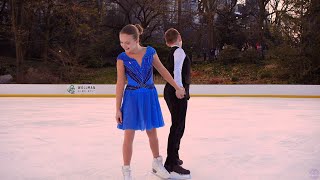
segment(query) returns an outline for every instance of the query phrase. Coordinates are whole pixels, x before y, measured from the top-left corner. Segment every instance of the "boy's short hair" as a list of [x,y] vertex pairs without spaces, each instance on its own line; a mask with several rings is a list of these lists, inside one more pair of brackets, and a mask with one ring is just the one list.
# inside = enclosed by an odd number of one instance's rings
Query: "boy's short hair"
[[167,44],[171,44],[176,42],[177,41],[180,34],[178,31],[179,30],[173,29],[175,28],[172,28],[168,29],[165,33],[165,40]]

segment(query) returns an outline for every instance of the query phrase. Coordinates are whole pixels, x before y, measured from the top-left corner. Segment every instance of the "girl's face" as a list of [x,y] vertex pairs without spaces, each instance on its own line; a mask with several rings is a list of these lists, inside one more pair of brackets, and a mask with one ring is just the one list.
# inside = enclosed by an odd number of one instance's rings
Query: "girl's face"
[[134,40],[133,36],[131,35],[119,33],[121,34],[119,35],[120,43],[121,47],[125,50],[125,52],[129,53],[134,51],[137,47],[139,43],[138,44],[138,40]]

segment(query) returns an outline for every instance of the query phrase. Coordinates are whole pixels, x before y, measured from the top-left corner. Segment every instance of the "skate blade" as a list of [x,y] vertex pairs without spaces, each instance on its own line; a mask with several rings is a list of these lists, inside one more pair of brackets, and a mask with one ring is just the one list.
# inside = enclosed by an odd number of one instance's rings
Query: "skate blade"
[[191,175],[183,175],[173,172],[170,173],[170,178],[164,178],[160,177],[157,173],[156,175],[156,171],[153,170],[150,174],[152,174],[153,175],[152,180],[186,180],[191,179]]
[[158,175],[154,169],[153,169],[150,174],[152,174],[153,178],[152,180],[172,180],[174,179],[168,178],[164,178]]
[[184,180],[191,179],[191,175],[189,174],[185,175],[183,174],[179,174],[175,172],[171,172],[170,175],[170,179],[173,180]]

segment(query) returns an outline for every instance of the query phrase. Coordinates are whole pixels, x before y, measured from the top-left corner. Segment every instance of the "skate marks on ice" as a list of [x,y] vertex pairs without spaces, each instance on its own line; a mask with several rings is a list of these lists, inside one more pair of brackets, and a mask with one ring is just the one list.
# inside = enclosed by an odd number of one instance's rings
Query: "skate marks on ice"
[[149,180],[187,180],[191,179],[191,175],[180,175],[176,173],[174,173],[172,174],[171,172],[171,177],[167,179],[159,177],[159,176],[154,173],[155,172],[150,171],[149,173],[148,171],[145,177],[147,177],[144,179]]

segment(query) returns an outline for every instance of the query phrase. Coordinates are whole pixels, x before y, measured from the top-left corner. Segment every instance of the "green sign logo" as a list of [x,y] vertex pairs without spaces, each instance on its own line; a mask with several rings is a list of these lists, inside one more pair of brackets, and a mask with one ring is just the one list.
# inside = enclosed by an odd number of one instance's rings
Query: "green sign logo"
[[75,89],[74,85],[70,85],[68,89],[66,90],[71,94],[75,94]]

